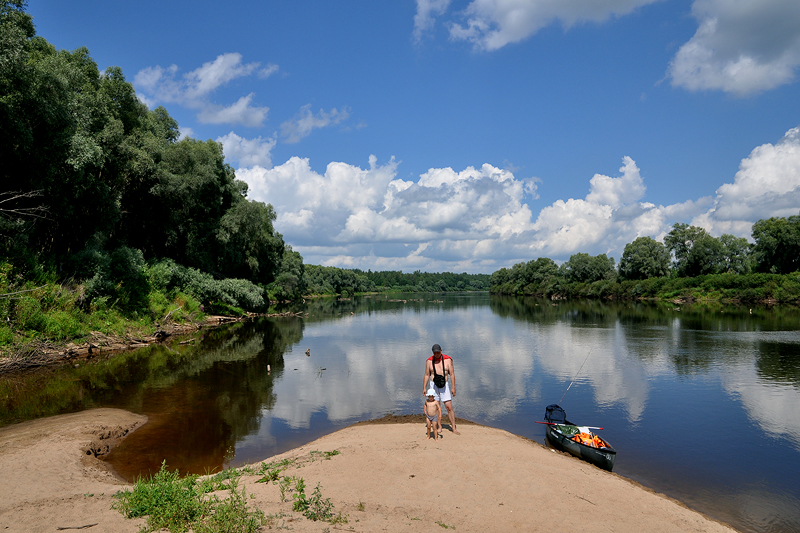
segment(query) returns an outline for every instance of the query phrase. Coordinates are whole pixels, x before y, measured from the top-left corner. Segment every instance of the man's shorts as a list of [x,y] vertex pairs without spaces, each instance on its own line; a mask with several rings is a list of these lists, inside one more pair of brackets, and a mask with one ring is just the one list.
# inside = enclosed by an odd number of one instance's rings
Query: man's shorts
[[433,389],[435,393],[435,399],[440,402],[444,402],[451,401],[452,398],[449,386],[449,381],[446,382],[445,387],[441,388],[435,386],[432,380],[431,380],[429,388]]

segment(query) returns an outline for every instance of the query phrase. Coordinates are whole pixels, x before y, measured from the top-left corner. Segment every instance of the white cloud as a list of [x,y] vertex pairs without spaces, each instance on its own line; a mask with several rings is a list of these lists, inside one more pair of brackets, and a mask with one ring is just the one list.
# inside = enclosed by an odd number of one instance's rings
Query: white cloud
[[646,190],[636,162],[625,156],[619,177],[596,175],[589,180],[590,189],[585,199],[559,200],[541,210],[536,220],[527,202],[536,198],[536,179],[517,179],[512,172],[486,164],[478,168],[470,167],[458,172],[450,168],[432,168],[420,176],[417,182],[398,179],[395,159],[380,167],[372,155],[368,170],[343,163],[331,163],[323,176],[311,170],[308,159],[294,158],[270,170],[261,167],[237,170],[237,177],[248,183],[252,199],[273,203],[278,214],[276,228],[312,263],[351,267],[383,269],[447,269],[491,272],[502,266],[540,256],[564,259],[577,252],[618,252],[639,235],[664,235],[674,219],[686,220],[703,212],[710,205],[710,198],[666,207],[639,202]]
[[[501,267],[543,256],[563,261],[576,252],[605,253],[619,259],[626,244],[643,235],[662,240],[674,222],[688,222],[708,228],[713,234],[730,233],[749,237],[751,225],[761,217],[794,215],[800,211],[800,128],[794,128],[779,143],[759,146],[743,162],[733,182],[720,186],[715,197],[703,197],[669,205],[658,205],[644,200],[646,189],[640,170],[632,158],[624,157],[617,176],[595,175],[589,180],[585,198],[560,199],[534,212],[530,206],[537,197],[537,178],[520,179],[512,172],[487,164],[458,171],[451,168],[431,168],[414,181],[397,178],[398,163],[393,159],[381,166],[372,155],[367,169],[339,162],[330,163],[323,175],[313,171],[308,160],[296,157],[271,169],[259,166],[237,170],[237,177],[247,182],[252,199],[273,203],[279,216],[275,226],[309,263],[361,268],[413,270],[417,269],[492,272]],[[230,134],[225,139],[244,144],[241,140]]]
[[188,137],[193,137],[194,133],[194,129],[187,127],[181,127],[179,131],[179,140],[181,140]]
[[621,176],[613,177],[597,174],[589,180],[590,189],[585,199],[559,200],[541,210],[534,225],[534,232],[525,236],[526,242],[520,247],[528,249],[527,256],[535,257],[540,255],[565,259],[576,252],[607,253],[619,257],[624,245],[640,236],[654,236],[664,234],[668,223],[676,215],[697,215],[708,202],[681,204],[677,206],[660,206],[638,201],[644,196],[646,189],[638,167],[632,159],[626,156],[620,169]]
[[694,219],[691,223],[704,227],[714,234],[730,233],[739,236],[750,237],[752,223],[759,219],[776,216],[785,217],[796,215],[800,212],[800,126],[788,131],[782,139],[774,145],[768,143],[755,148],[748,157],[742,160],[733,182],[724,184],[717,189],[713,206],[706,212]]
[[211,104],[207,104],[198,113],[197,117],[201,123],[222,124],[240,124],[250,127],[256,127],[261,126],[266,119],[269,109],[266,107],[254,107],[250,105],[255,94],[251,93],[249,95],[242,97],[235,103],[227,107],[218,106]]
[[266,78],[279,71],[279,66],[271,63],[264,68],[258,71],[258,76],[261,78]]
[[210,99],[211,94],[217,89],[235,79],[257,74],[261,77],[266,77],[278,70],[278,66],[271,64],[260,70],[257,62],[243,64],[241,54],[235,53],[221,54],[213,61],[205,63],[200,67],[179,77],[176,64],[166,68],[159,66],[144,68],[134,76],[134,85],[141,100],[151,107],[160,103],[174,103],[198,111],[198,119],[205,123],[236,123],[252,127],[261,126],[266,119],[269,108],[251,105],[254,97],[253,93],[243,97],[233,104],[226,106],[215,104]]
[[623,160],[623,165],[620,169],[622,176],[617,178],[596,174],[590,179],[590,192],[586,200],[593,203],[605,204],[615,208],[639,200],[644,194],[646,189],[635,162],[627,155]]
[[793,81],[795,69],[800,65],[800,2],[789,0],[695,0],[692,6],[692,14],[700,26],[693,37],[681,47],[668,68],[673,85],[693,90],[711,89],[724,91],[740,96],[751,95]]
[[566,28],[582,22],[602,22],[613,16],[620,16],[628,14],[637,8],[659,0],[472,0],[464,12],[466,24],[451,24],[450,35],[453,40],[465,40],[473,43],[476,48],[489,51],[496,50],[510,43],[520,42],[558,20]]
[[[694,36],[680,48],[668,67],[668,75],[673,85],[691,90],[720,90],[739,96],[748,96],[792,82],[800,62],[800,2],[792,0],[693,0],[692,15],[698,22],[698,28]],[[495,51],[511,43],[523,41],[549,25],[559,23],[566,28],[585,22],[601,23],[613,17],[621,17],[658,0],[471,0],[465,9],[448,21],[451,40],[471,42],[477,50]],[[433,26],[435,17],[443,15],[449,6],[449,0],[418,0],[413,37],[417,43]]]
[[418,44],[422,39],[423,35],[432,29],[435,21],[435,17],[444,14],[450,4],[450,0],[417,0],[417,11],[414,18],[414,24],[413,39]]
[[392,159],[385,165],[377,167],[374,155],[370,160],[370,168],[364,169],[343,163],[332,162],[328,165],[324,176],[312,170],[308,159],[293,157],[283,164],[270,169],[257,167],[237,170],[237,178],[249,183],[250,198],[272,203],[278,214],[277,228],[285,235],[290,243],[301,243],[305,245],[324,244],[329,245],[341,242],[339,235],[344,229],[349,216],[364,209],[380,210],[388,186],[395,176],[397,163]]
[[244,139],[232,131],[226,135],[217,138],[216,141],[222,143],[225,156],[227,161],[236,161],[242,167],[251,167],[258,166],[264,168],[271,168],[272,164],[271,157],[271,152],[277,142],[275,136],[265,139],[260,136],[254,139]]
[[369,168],[365,169],[343,163],[330,163],[323,176],[311,170],[308,160],[295,157],[271,170],[261,168],[239,169],[236,176],[248,183],[251,198],[274,204],[278,215],[275,227],[303,253],[316,246],[315,253],[323,254],[324,247],[332,247],[320,263],[336,260],[339,265],[347,264],[347,257],[360,259],[373,253],[375,262],[393,263],[385,268],[398,268],[397,262],[428,264],[433,260],[457,262],[468,266],[487,258],[494,262],[492,254],[497,240],[503,240],[531,229],[531,213],[523,196],[535,194],[535,180],[519,180],[510,172],[487,164],[477,169],[470,167],[460,172],[449,169],[430,169],[416,182],[397,179],[397,162],[393,159],[384,165],[377,165],[375,157],[371,155]]
[[307,104],[302,107],[298,113],[292,120],[284,122],[281,126],[281,133],[284,138],[286,143],[296,143],[311,134],[312,130],[338,124],[349,117],[349,111],[346,107],[340,111],[335,108],[328,112],[321,109],[316,115],[311,111],[311,104]]
[[260,64],[256,63],[242,64],[242,57],[238,52],[219,55],[214,61],[205,63],[199,68],[185,75],[184,80],[186,87],[185,97],[191,100],[204,97],[218,88],[237,78],[247,76],[253,73]]

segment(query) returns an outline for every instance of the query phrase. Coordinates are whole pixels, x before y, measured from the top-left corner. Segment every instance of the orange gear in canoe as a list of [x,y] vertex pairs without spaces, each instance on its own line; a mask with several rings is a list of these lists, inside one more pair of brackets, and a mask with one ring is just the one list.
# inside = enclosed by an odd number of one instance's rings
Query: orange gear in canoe
[[607,445],[599,436],[587,433],[581,432],[572,437],[572,440],[579,443],[596,448],[608,447]]

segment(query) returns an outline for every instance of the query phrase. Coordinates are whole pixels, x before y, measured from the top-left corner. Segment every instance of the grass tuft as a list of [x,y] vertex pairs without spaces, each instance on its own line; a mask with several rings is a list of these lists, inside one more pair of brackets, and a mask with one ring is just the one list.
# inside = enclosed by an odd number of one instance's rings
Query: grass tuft
[[[181,478],[177,471],[169,472],[164,461],[158,473],[150,478],[138,480],[131,491],[126,489],[117,493],[112,506],[128,518],[148,517],[143,531],[150,532],[166,528],[173,533],[182,533],[191,530],[198,533],[221,533],[226,532],[249,533],[257,531],[264,520],[263,511],[247,509],[245,491],[238,492],[238,475],[223,472],[199,483],[197,476],[191,475]],[[223,489],[229,489],[229,497],[223,500],[216,496],[207,497],[206,493]]]

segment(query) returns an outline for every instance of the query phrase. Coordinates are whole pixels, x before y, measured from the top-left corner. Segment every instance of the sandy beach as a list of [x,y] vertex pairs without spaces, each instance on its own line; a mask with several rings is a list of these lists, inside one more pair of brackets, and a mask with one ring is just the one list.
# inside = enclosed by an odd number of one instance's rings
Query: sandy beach
[[[438,527],[463,531],[511,531],[580,530],[628,532],[731,532],[735,530],[624,478],[502,430],[465,423],[459,425],[460,436],[446,429],[440,441],[425,440],[423,417],[410,416],[357,424],[265,461],[294,460],[283,475],[304,477],[308,495],[319,484],[320,490],[349,521],[345,524],[314,522],[291,510],[291,501],[281,503],[279,487],[270,483],[255,483],[257,476],[246,475],[240,480],[254,504],[271,519],[261,530],[289,528],[295,531],[429,531]],[[137,532],[144,520],[128,520],[111,507],[113,494],[128,485],[112,473],[101,458],[116,443],[147,421],[143,416],[116,409],[98,409],[32,421],[0,429],[0,532],[45,532],[79,529],[92,532]]]

